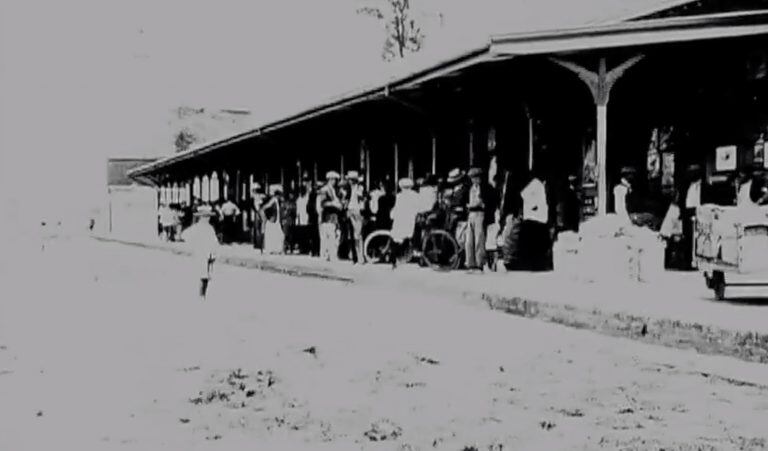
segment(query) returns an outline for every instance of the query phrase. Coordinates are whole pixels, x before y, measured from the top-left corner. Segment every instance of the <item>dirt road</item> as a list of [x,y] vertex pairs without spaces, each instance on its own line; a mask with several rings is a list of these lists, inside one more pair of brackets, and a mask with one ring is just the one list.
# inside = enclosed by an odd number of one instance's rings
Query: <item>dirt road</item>
[[374,289],[321,280],[293,278],[230,267],[218,266],[208,302],[198,302],[193,271],[185,257],[82,240],[54,243],[43,252],[29,252],[3,274],[6,290],[0,300],[0,450],[104,449],[288,449],[461,450],[554,449],[768,449],[768,386],[768,369],[759,365],[642,344],[504,315],[460,299],[418,296],[403,291]]

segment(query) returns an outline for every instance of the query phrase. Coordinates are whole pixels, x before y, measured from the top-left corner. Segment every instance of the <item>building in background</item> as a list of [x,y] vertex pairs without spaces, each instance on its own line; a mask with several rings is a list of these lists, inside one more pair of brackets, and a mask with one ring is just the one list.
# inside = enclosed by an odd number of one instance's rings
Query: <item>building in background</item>
[[103,224],[98,224],[100,219],[96,217],[95,231],[106,233],[117,238],[142,240],[153,239],[157,236],[157,223],[158,197],[156,189],[149,181],[128,178],[126,174],[129,170],[156,161],[151,158],[110,158],[107,162],[107,200],[105,210],[101,216]]

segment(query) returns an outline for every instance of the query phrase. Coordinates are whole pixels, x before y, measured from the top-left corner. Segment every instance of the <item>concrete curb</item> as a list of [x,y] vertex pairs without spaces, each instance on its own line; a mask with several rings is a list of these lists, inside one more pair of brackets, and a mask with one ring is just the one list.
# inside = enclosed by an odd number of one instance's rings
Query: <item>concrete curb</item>
[[[404,278],[396,282],[401,286],[414,290],[423,290],[433,293],[438,290],[486,303],[490,309],[514,315],[580,329],[589,330],[605,335],[627,338],[646,343],[680,349],[692,349],[702,354],[733,357],[747,362],[768,363],[768,335],[750,331],[727,329],[673,319],[606,311],[598,308],[586,308],[569,304],[554,304],[517,296],[501,295],[485,291],[452,289],[427,283],[418,283]],[[221,255],[218,260],[226,264],[299,277],[311,277],[357,284],[379,285],[383,282],[378,274],[350,271],[343,273],[333,268],[297,263],[278,262],[252,257],[242,257]],[[93,237],[99,241],[120,243],[149,249],[169,251],[179,255],[190,255],[190,252],[172,244],[159,243],[151,244],[107,237]]]

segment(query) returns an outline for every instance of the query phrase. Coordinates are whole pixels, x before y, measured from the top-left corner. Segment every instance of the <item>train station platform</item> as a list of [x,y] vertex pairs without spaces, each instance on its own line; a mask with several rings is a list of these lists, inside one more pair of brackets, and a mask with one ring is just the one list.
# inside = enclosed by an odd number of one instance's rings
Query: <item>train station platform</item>
[[[221,246],[218,262],[226,264],[303,277],[317,277],[357,284],[378,285],[461,297],[463,301],[516,315],[615,336],[679,348],[688,348],[707,354],[730,356],[753,362],[768,363],[768,293],[744,293],[752,297],[733,298],[728,301],[716,301],[699,273],[666,272],[651,283],[626,282],[614,280],[591,283],[574,280],[560,273],[499,272],[473,273],[460,271],[441,272],[413,265],[403,265],[394,270],[388,265],[353,265],[350,261],[327,262],[315,257],[296,255],[265,255],[247,245]],[[97,239],[186,255],[190,252],[183,243],[129,241],[102,236]],[[736,297],[740,293],[728,293]]]

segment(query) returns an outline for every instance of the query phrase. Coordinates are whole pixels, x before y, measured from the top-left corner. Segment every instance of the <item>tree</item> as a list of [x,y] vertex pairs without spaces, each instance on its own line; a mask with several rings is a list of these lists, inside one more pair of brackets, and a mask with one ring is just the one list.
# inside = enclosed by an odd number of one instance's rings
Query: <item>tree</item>
[[404,58],[406,54],[418,52],[422,47],[425,37],[421,27],[414,18],[410,0],[378,0],[387,3],[384,8],[376,6],[367,6],[358,8],[356,13],[372,17],[385,25],[386,37],[382,51],[382,58],[386,61],[390,61],[396,58]]
[[175,147],[177,153],[187,151],[190,147],[190,146],[197,142],[198,138],[189,130],[185,128],[177,133],[174,141]]

